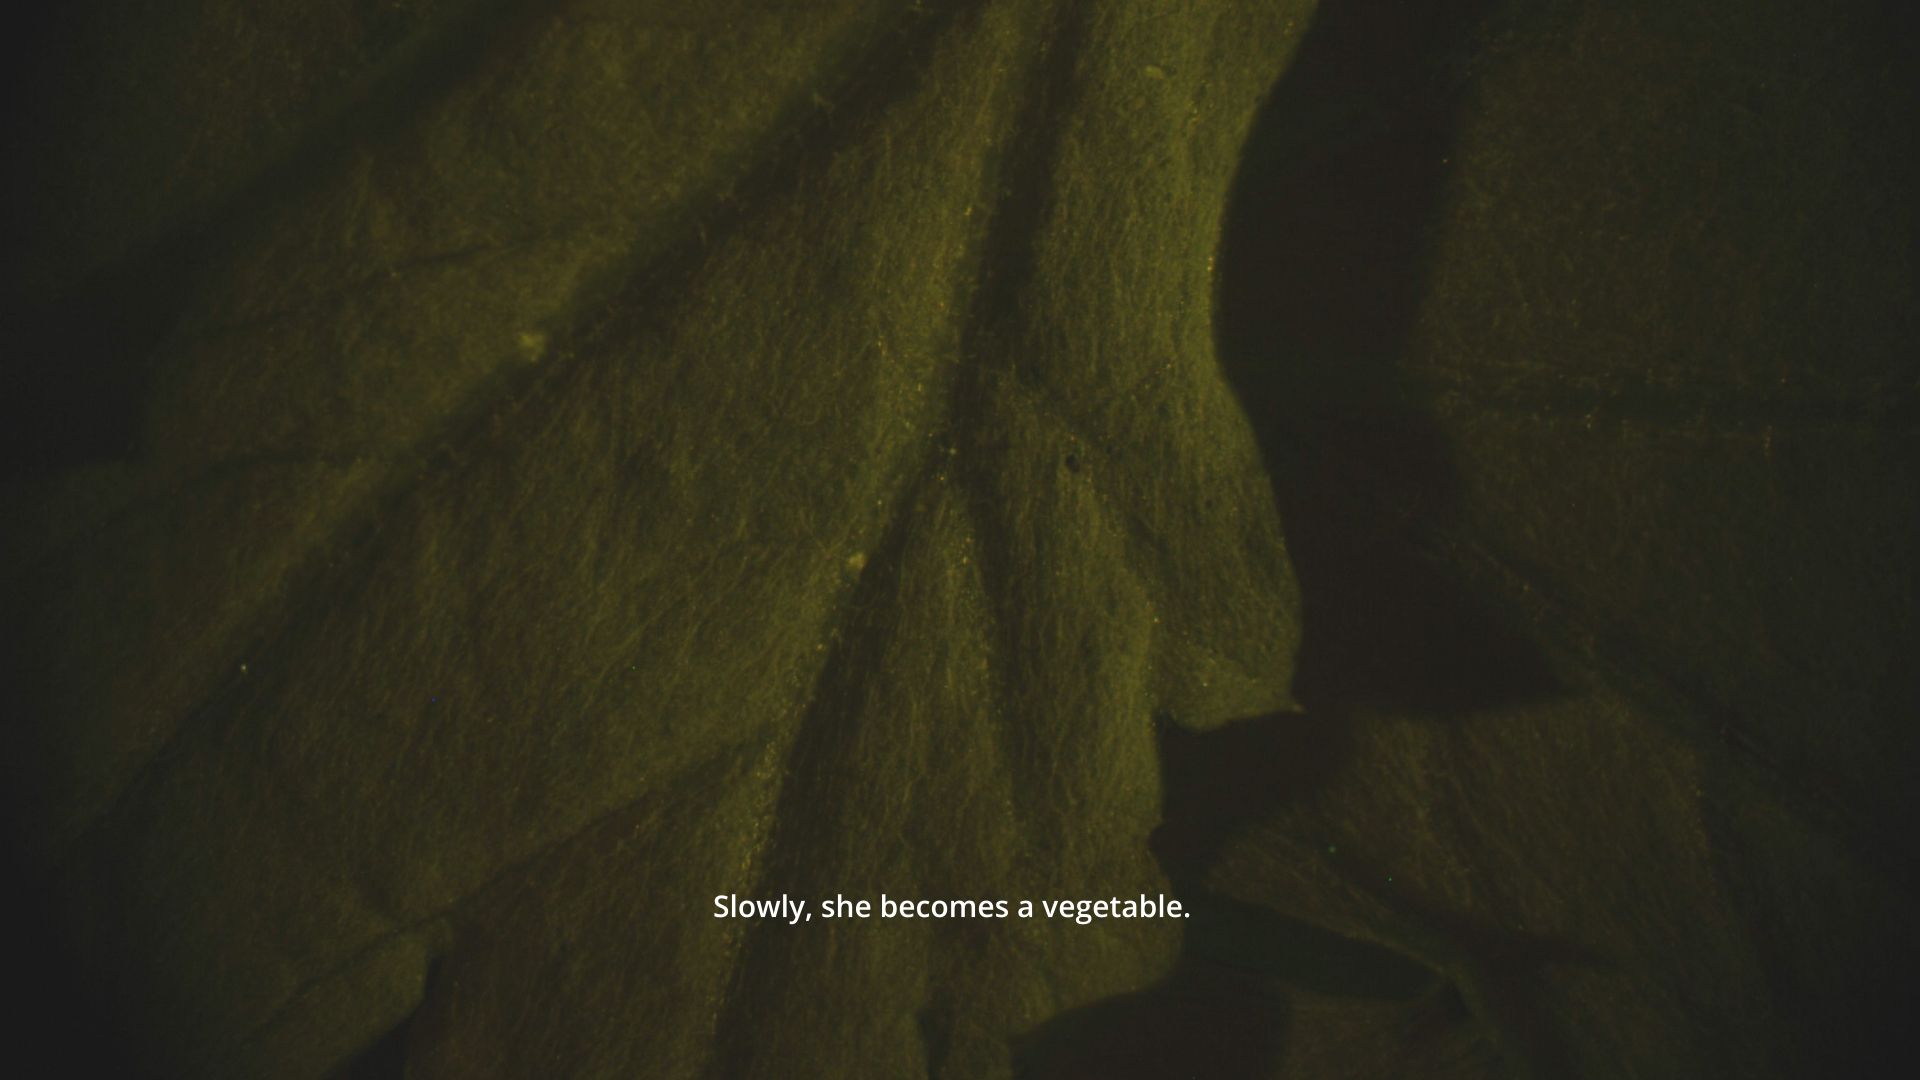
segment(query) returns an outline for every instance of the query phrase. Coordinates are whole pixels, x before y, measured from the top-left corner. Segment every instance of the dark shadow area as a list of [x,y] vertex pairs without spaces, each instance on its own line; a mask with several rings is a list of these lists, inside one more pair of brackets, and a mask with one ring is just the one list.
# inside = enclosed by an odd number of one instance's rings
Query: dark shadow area
[[48,87],[60,85],[53,72],[90,63],[84,17],[67,5],[33,5],[31,12],[11,21],[0,55],[0,139],[6,165],[6,187],[0,221],[0,311],[8,328],[10,344],[0,374],[0,477],[11,479],[58,464],[92,461],[123,454],[135,428],[139,388],[115,360],[155,337],[155,323],[178,298],[169,296],[168,281],[146,292],[129,291],[123,282],[103,281],[60,302],[39,308],[30,302],[44,268],[28,264],[22,253],[33,250],[33,238],[48,228],[39,216],[47,203],[45,191],[63,181],[49,172],[48,163],[57,162],[76,122],[70,103],[48,99]]
[[1718,879],[1747,921],[1746,932],[1755,943],[1769,997],[1799,1035],[1809,1076],[1874,1076],[1906,1071],[1888,1067],[1906,1055],[1913,1016],[1920,1011],[1920,944],[1910,926],[1890,926],[1880,912],[1863,913],[1851,884],[1840,874],[1810,889],[1808,882],[1819,871],[1781,863],[1761,822],[1731,810],[1736,795],[1723,783],[1702,802]]
[[1240,971],[1328,995],[1401,1000],[1425,995],[1438,981],[1432,970],[1392,950],[1356,941],[1262,907],[1210,891],[1204,878],[1225,843],[1309,792],[1315,783],[1340,767],[1346,755],[1345,725],[1317,723],[1301,714],[1270,714],[1199,734],[1167,721],[1158,724],[1164,820],[1149,842],[1174,891],[1190,910],[1182,955],[1200,965]]
[[1395,1001],[1443,1000],[1452,991],[1435,971],[1399,952],[1340,935],[1270,909],[1212,892],[1203,879],[1224,841],[1298,796],[1336,767],[1344,755],[1343,726],[1312,723],[1299,714],[1274,714],[1198,734],[1163,720],[1158,724],[1165,810],[1163,824],[1152,837],[1153,852],[1187,910],[1180,959],[1170,976],[1147,989],[1065,1014],[1021,1038],[1015,1046],[1016,1075],[1026,1080],[1192,1075],[1223,1080],[1268,1078],[1279,1059],[1287,1021],[1286,991],[1296,988],[1327,996]]
[[67,930],[66,905],[27,858],[10,847],[0,854],[0,881],[6,881],[10,929],[6,965],[5,1051],[0,1057],[0,1070],[12,1075],[111,1077],[144,1080],[161,1074],[136,1053],[131,1024],[114,1004],[117,988],[92,985],[81,976],[76,947]]
[[1200,963],[1277,981],[1325,996],[1400,1001],[1417,999],[1442,989],[1442,982],[1434,971],[1400,953],[1369,942],[1352,939],[1258,905],[1204,890],[1190,890],[1190,924],[1183,944],[1186,953]]
[[1466,79],[1465,60],[1486,0],[1416,3],[1373,0],[1323,7],[1292,68],[1263,107],[1243,155],[1223,227],[1217,321],[1221,362],[1257,434],[1303,595],[1304,638],[1295,681],[1296,696],[1314,712],[1360,705],[1440,712],[1488,706],[1552,693],[1556,685],[1533,647],[1438,564],[1432,551],[1452,512],[1457,487],[1448,451],[1417,390],[1397,371],[1424,287],[1428,242]]
[[[411,1033],[420,1009],[417,1005],[402,1021],[377,1037],[359,1052],[327,1074],[327,1080],[401,1080],[405,1077]],[[429,968],[425,982],[430,992],[437,974],[438,961]]]
[[1374,0],[1322,7],[1291,69],[1262,109],[1243,155],[1224,225],[1217,316],[1221,360],[1259,439],[1302,593],[1304,637],[1293,689],[1308,713],[1263,716],[1200,734],[1163,721],[1159,726],[1164,817],[1151,845],[1174,890],[1190,911],[1177,970],[1155,987],[1062,1016],[1025,1037],[1016,1048],[1017,1075],[1029,1078],[1188,1075],[1225,1078],[1270,1076],[1283,1043],[1288,988],[1337,997],[1458,1003],[1462,990],[1516,1000],[1493,986],[1557,950],[1435,931],[1437,953],[1457,961],[1445,975],[1403,953],[1343,936],[1208,889],[1205,876],[1226,843],[1344,769],[1350,753],[1345,715],[1361,705],[1439,714],[1543,697],[1558,690],[1542,658],[1525,637],[1473,597],[1433,554],[1454,510],[1456,485],[1447,446],[1418,392],[1398,369],[1424,288],[1429,240],[1466,77],[1463,61],[1488,4],[1483,0],[1421,3]]
[[1458,912],[1402,884],[1387,898],[1366,884],[1390,880],[1384,870],[1344,852],[1328,860],[1332,868],[1360,891],[1370,891],[1390,905],[1401,928],[1425,958],[1439,966],[1452,991],[1471,1001],[1473,1020],[1486,1033],[1517,1076],[1539,1079],[1577,1074],[1551,1012],[1542,1006],[1543,974],[1549,969],[1606,969],[1610,961],[1590,948],[1563,937],[1531,933]]
[[1162,716],[1156,723],[1162,790],[1163,821],[1151,839],[1152,850],[1175,889],[1185,896],[1196,893],[1224,845],[1250,826],[1268,820],[1344,767],[1351,754],[1349,725],[1303,714],[1277,713],[1235,722],[1207,732],[1194,732]]
[[328,1080],[402,1080],[406,1069],[408,1023],[402,1023],[379,1037],[375,1041],[337,1069],[328,1075]]
[[[1347,766],[1348,724],[1305,714],[1270,714],[1199,733],[1163,720],[1158,726],[1164,819],[1149,843],[1172,888],[1192,913],[1185,930],[1179,969],[1166,983],[1147,992],[1150,996],[1226,978],[1276,996],[1285,988],[1327,997],[1420,1004],[1413,1012],[1434,1022],[1420,1046],[1474,1045],[1506,1059],[1525,1076],[1565,1075],[1571,1069],[1551,1019],[1537,1007],[1539,978],[1547,968],[1603,965],[1605,959],[1570,941],[1488,925],[1429,901],[1403,883],[1384,896],[1378,883],[1392,881],[1385,868],[1365,864],[1349,852],[1325,855],[1327,868],[1392,911],[1407,951],[1354,939],[1210,888],[1206,879],[1226,844],[1312,794],[1318,784]],[[1249,1037],[1223,1028],[1214,1034],[1221,1040]],[[1223,1071],[1203,1075],[1269,1075]]]
[[97,65],[82,13],[39,16],[27,37],[13,36],[5,47],[6,149],[11,167],[1,239],[5,240],[3,312],[15,347],[0,380],[0,478],[10,479],[128,458],[137,451],[157,352],[178,324],[201,279],[247,237],[266,226],[275,204],[311,187],[356,143],[385,139],[426,103],[436,100],[472,72],[487,52],[513,36],[544,9],[525,0],[475,0],[428,33],[394,50],[395,62],[381,66],[339,101],[315,107],[306,136],[275,153],[211,207],[168,224],[162,233],[37,305],[25,301],[43,268],[22,263],[19,239],[45,230],[32,216],[54,178],[41,163],[62,160],[73,128],[84,119],[72,102],[45,100],[48,67],[83,68]]
[[7,366],[0,380],[0,399],[7,403],[0,417],[5,433],[0,452],[7,478],[50,474],[67,468],[130,458],[136,453],[151,371],[148,359],[172,327],[187,298],[188,274],[149,280],[134,272],[118,271],[42,311],[9,314],[12,325],[23,329],[29,355]]
[[1014,1041],[1014,1076],[1020,1080],[1150,1080],[1188,1076],[1220,1080],[1268,1078],[1278,1058],[1287,1015],[1285,997],[1266,988],[1256,976],[1185,961],[1167,979],[1139,993],[1114,998],[1065,1014]]

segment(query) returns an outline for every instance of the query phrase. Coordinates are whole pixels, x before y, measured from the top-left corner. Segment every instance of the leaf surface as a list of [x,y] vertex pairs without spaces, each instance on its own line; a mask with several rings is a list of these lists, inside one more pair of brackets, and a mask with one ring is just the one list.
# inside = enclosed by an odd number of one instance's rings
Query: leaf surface
[[[27,859],[51,882],[79,975],[156,1070],[207,1076],[1794,1076],[1854,1070],[1898,998],[1866,972],[1912,959],[1912,789],[1913,504],[1913,94],[1887,13],[1861,2],[1815,17],[1788,5],[978,2],[407,2],[161,8],[118,2],[59,18],[84,67],[32,72],[42,173],[22,202],[14,301],[50,344],[10,395],[6,606],[32,637],[19,658],[31,708],[14,781]],[[1182,897],[1193,919],[752,921],[713,918],[715,896],[879,899]]]

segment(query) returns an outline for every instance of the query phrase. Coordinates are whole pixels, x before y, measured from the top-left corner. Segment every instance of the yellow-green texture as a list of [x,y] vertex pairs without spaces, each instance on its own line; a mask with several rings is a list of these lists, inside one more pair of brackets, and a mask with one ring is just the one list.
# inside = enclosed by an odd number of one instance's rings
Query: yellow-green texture
[[[36,163],[14,205],[9,303],[33,343],[9,375],[6,594],[25,706],[11,754],[21,860],[45,886],[58,964],[36,972],[153,1075],[241,1077],[1809,1076],[1860,1067],[1903,1007],[1894,976],[1912,970],[1914,629],[1914,108],[1907,23],[1874,4],[1233,2],[379,2],[160,6],[114,0],[59,19],[19,130]],[[1179,893],[1197,912],[1187,921],[716,921],[712,897],[1035,898]]]

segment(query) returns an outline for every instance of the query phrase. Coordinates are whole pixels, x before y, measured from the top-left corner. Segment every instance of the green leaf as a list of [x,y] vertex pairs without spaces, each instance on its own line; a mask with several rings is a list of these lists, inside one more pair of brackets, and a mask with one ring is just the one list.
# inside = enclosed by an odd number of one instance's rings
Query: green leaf
[[[1913,374],[1912,89],[1871,4],[1814,15],[1788,5],[1053,2],[341,3],[104,5],[53,17],[56,64],[22,69],[37,172],[17,200],[14,304],[44,360],[10,375],[5,552],[28,716],[14,754],[21,848],[63,934],[39,980],[70,975],[146,1070],[193,1076],[1543,1076],[1820,1074],[1887,1034],[1869,963],[1912,957],[1911,742]],[[872,899],[1182,898],[1191,919],[716,919],[715,896]]]
[[[1202,725],[1285,705],[1294,591],[1255,443],[1211,357],[1210,264],[1237,143],[1287,51],[1289,16],[1002,6],[940,10],[852,5],[797,13],[749,7],[697,19],[611,9],[459,22],[461,70],[330,111],[357,120],[310,176],[267,165],[211,239],[195,235],[191,290],[144,369],[137,453],[62,482],[52,512],[91,499],[28,553],[58,716],[42,818],[64,881],[75,883],[90,961],[117,974],[168,1059],[215,1073],[313,1075],[417,1009],[411,1068],[452,1074],[753,1072],[796,1061],[820,1075],[988,1069],[1011,1035],[1070,1008],[1152,982],[1179,948],[1174,923],[744,925],[711,917],[713,895],[1024,897],[1164,892],[1145,840],[1158,819],[1154,712]],[[949,1032],[932,1061],[922,1022]]]

